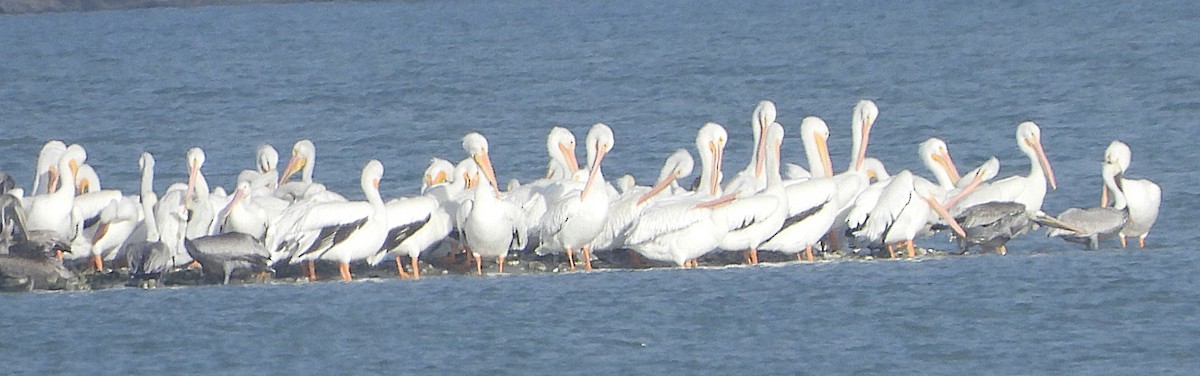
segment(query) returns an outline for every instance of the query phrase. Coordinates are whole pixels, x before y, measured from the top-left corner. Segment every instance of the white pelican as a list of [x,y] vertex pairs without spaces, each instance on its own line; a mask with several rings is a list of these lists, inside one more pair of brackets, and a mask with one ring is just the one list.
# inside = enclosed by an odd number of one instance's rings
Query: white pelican
[[35,177],[32,188],[30,191],[30,196],[48,193],[55,189],[51,187],[57,182],[51,181],[50,168],[56,165],[61,156],[67,149],[66,144],[59,140],[51,140],[44,144],[39,154],[36,165]]
[[881,243],[887,245],[890,256],[895,257],[891,245],[903,242],[910,258],[915,256],[915,250],[912,241],[927,225],[932,214],[936,213],[942,217],[957,234],[965,237],[965,233],[955,220],[937,200],[938,192],[937,186],[927,180],[914,176],[909,170],[904,170],[894,176],[881,193],[878,202],[868,216],[862,227],[854,234],[858,237],[865,238],[868,243]]
[[627,230],[656,197],[669,196],[667,192],[670,187],[677,184],[677,180],[691,174],[694,167],[694,161],[689,153],[684,149],[678,149],[668,157],[660,173],[657,184],[653,187],[630,186],[624,189],[620,197],[610,203],[608,214],[604,228],[591,244],[593,250],[609,250],[621,248],[625,243],[624,239]]
[[[1123,248],[1126,246],[1126,236],[1138,237],[1139,248],[1145,248],[1145,239],[1157,218],[1161,199],[1161,189],[1158,185],[1147,179],[1125,179],[1124,174],[1131,162],[1131,151],[1128,145],[1118,140],[1114,140],[1106,150],[1106,163],[1118,165],[1120,173],[1112,178],[1115,183],[1114,187],[1105,186],[1106,190],[1119,189],[1123,195],[1129,217],[1128,223],[1119,233]],[[1123,208],[1114,205],[1118,210]],[[1107,202],[1106,197],[1101,200]]]
[[399,275],[405,278],[409,277],[403,268],[401,255],[410,257],[413,278],[420,279],[419,257],[422,253],[447,237],[453,229],[450,217],[439,204],[436,198],[429,195],[389,200],[386,204],[389,228],[385,242],[380,251],[366,260],[374,266],[387,254],[393,254]]
[[[813,261],[812,247],[820,241],[830,230],[833,225],[840,207],[836,201],[838,189],[837,179],[832,177],[814,177],[809,179],[792,182],[784,189],[787,196],[787,215],[779,231],[762,245],[763,249],[792,254],[796,254],[799,259],[802,250],[808,261]],[[829,131],[824,122],[815,117],[809,117],[803,120],[800,128],[803,145],[809,165],[818,171],[828,171],[830,164],[826,144]]]
[[[323,184],[314,182],[313,177],[316,156],[314,144],[309,140],[305,139],[296,142],[293,147],[292,154],[278,183],[275,194],[276,196],[290,201],[311,200],[318,202],[342,202],[347,201],[344,197],[327,189]],[[300,182],[289,182],[288,178],[300,171]]]
[[765,163],[763,156],[767,144],[765,137],[767,130],[775,121],[777,117],[776,107],[774,103],[768,100],[761,100],[753,112],[751,119],[751,126],[753,135],[754,143],[750,160],[747,167],[742,171],[738,173],[738,176],[743,176],[749,179],[754,184],[748,186],[751,194],[757,192],[766,187],[767,180],[764,174]]
[[134,232],[143,219],[143,215],[140,207],[133,197],[122,197],[112,201],[100,212],[97,227],[91,238],[91,262],[96,271],[104,271],[103,265],[104,261],[112,261],[117,258],[119,251]]
[[50,168],[49,181],[58,183],[61,187],[48,187],[49,193],[35,195],[29,198],[26,216],[26,230],[31,231],[49,231],[67,244],[74,238],[75,226],[71,218],[71,213],[74,208],[75,191],[75,175],[82,161],[86,160],[86,152],[75,144],[63,152],[55,165]]
[[237,232],[249,235],[260,240],[264,240],[268,228],[277,217],[286,209],[288,204],[282,200],[269,195],[254,195],[251,181],[242,181],[238,186],[228,204],[218,212],[216,221],[221,233]]
[[[770,123],[766,131],[762,136],[762,144],[767,146],[757,154],[765,163],[765,189],[759,192],[752,191],[730,192],[733,188],[727,186],[727,192],[739,195],[732,205],[718,210],[726,212],[741,221],[736,228],[731,229],[722,239],[719,248],[728,251],[745,251],[745,261],[749,264],[758,264],[757,250],[759,246],[780,231],[789,212],[788,196],[784,188],[780,171],[779,151],[784,135],[783,127],[777,123]],[[736,208],[753,208],[738,214],[730,213]],[[757,184],[756,180],[746,180],[753,184]],[[757,187],[744,187],[752,190]]]
[[474,257],[478,274],[482,274],[482,256],[496,257],[499,271],[503,272],[504,259],[509,250],[524,249],[525,234],[525,219],[520,207],[500,198],[493,168],[488,152],[487,140],[480,133],[472,132],[463,137],[463,147],[489,180],[486,184],[475,184],[468,182],[469,186],[473,184],[472,200],[463,201],[458,211],[457,217],[461,240]]
[[277,167],[279,156],[277,150],[272,146],[267,143],[258,147],[256,151],[256,168],[252,170],[244,170],[239,173],[236,182],[239,184],[243,182],[250,183],[252,188],[259,188],[274,189],[278,184],[279,173]]
[[589,131],[585,141],[588,154],[589,171],[587,180],[581,188],[568,190],[556,196],[547,197],[547,211],[541,219],[540,232],[539,236],[541,243],[535,251],[540,255],[562,251],[567,253],[571,269],[574,270],[573,251],[581,248],[586,270],[592,270],[590,242],[598,236],[605,224],[609,207],[609,191],[601,170],[601,161],[614,145],[614,137],[611,129],[606,124],[596,123]]
[[[838,193],[835,201],[839,207],[839,214],[829,235],[829,249],[840,249],[837,233],[842,232],[845,220],[856,196],[869,186],[870,180],[863,166],[869,141],[869,135],[875,121],[878,117],[879,110],[874,102],[870,100],[860,100],[856,105],[852,114],[852,151],[850,164],[845,172],[837,175]],[[833,173],[831,169],[826,171],[813,171],[813,176],[828,176]]]
[[702,167],[699,185],[693,193],[673,196],[654,201],[643,212],[630,227],[626,236],[626,245],[642,256],[653,260],[672,262],[680,266],[692,266],[695,259],[715,249],[729,230],[728,225],[723,216],[715,215],[713,208],[722,206],[733,200],[733,196],[717,197],[720,193],[720,160],[728,137],[725,129],[718,124],[710,122],[704,125],[697,134],[696,143]]
[[[310,237],[312,243],[308,248],[293,255],[292,263],[322,259],[338,262],[341,277],[345,282],[353,279],[348,265],[355,261],[364,259],[374,254],[383,245],[388,229],[388,213],[379,191],[379,184],[384,171],[382,163],[377,160],[371,160],[364,167],[361,174],[360,185],[366,198],[366,202],[328,202],[315,205],[308,209],[292,233],[302,237]],[[312,263],[309,263],[310,280],[315,276]],[[307,242],[296,242],[302,244]]]
[[1028,157],[1030,161],[1030,171],[1028,175],[1024,176],[1017,175],[983,185],[981,184],[974,188],[969,187],[963,190],[962,197],[951,210],[959,213],[972,206],[989,202],[1014,202],[1024,205],[1027,212],[1034,214],[1040,211],[1046,192],[1046,179],[1049,180],[1051,188],[1056,188],[1056,183],[1053,171],[1042,147],[1040,129],[1036,124],[1029,120],[1020,124],[1017,129],[1016,138],[1019,147]]
[[216,211],[210,197],[210,188],[201,170],[206,157],[202,149],[198,147],[193,147],[187,152],[186,159],[188,170],[188,176],[187,189],[184,196],[185,205],[189,213],[187,222],[186,237],[190,239],[213,234]]
[[503,199],[521,207],[527,220],[528,235],[535,236],[541,232],[541,224],[539,220],[545,215],[548,208],[546,200],[548,195],[557,195],[567,188],[563,186],[575,187],[576,182],[572,180],[579,172],[578,163],[575,152],[576,140],[574,134],[565,128],[555,127],[548,133],[546,146],[550,160],[546,177],[521,185],[514,180],[510,181],[510,187],[507,192],[501,195]]

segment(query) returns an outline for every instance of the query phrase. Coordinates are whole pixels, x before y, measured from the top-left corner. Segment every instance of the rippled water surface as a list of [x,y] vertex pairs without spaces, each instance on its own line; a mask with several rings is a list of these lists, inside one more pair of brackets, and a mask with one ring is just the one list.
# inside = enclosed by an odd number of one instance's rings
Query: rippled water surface
[[[1195,245],[1197,115],[1200,111],[1200,6],[1189,2],[1150,5],[1073,2],[1008,4],[789,2],[606,1],[563,4],[504,0],[305,4],[0,16],[0,167],[29,187],[37,149],[51,137],[83,144],[107,188],[136,189],[138,153],[147,149],[158,157],[158,189],[184,178],[183,154],[191,146],[205,147],[209,182],[229,186],[239,170],[252,167],[254,147],[269,142],[286,154],[292,142],[307,137],[317,145],[317,180],[357,198],[357,175],[366,160],[378,157],[386,166],[384,197],[414,194],[428,158],[462,159],[459,137],[474,129],[488,135],[499,179],[532,179],[545,170],[544,135],[551,125],[565,125],[581,135],[595,121],[611,125],[618,141],[603,170],[610,179],[628,173],[649,182],[672,149],[692,146],[696,128],[709,120],[728,127],[727,174],[749,160],[749,114],[759,99],[775,100],[788,135],[784,160],[799,161],[798,123],[806,115],[821,115],[831,125],[835,168],[848,158],[850,109],[859,98],[874,98],[881,110],[869,150],[893,171],[909,168],[922,174],[914,146],[929,136],[944,138],[962,170],[998,155],[1004,176],[1027,171],[1028,163],[1014,145],[1014,126],[1027,118],[1038,122],[1060,186],[1045,199],[1047,212],[1097,203],[1099,161],[1108,142],[1121,138],[1135,150],[1130,176],[1153,178],[1164,189],[1163,210],[1145,251],[1089,251],[1036,233],[1011,242],[1009,256],[984,255],[909,261],[846,262],[684,270],[610,271],[561,275],[432,278],[421,280],[20,294],[0,296],[0,351],[6,370],[29,374],[203,372],[211,367],[267,373],[711,373],[1186,373],[1200,366],[1193,353],[1200,343]],[[949,247],[939,237],[926,246]]]

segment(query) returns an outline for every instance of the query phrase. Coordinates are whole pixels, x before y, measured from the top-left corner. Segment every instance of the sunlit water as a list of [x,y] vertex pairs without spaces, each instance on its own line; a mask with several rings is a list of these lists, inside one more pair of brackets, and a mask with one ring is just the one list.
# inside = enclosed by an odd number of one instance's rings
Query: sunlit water
[[[1119,137],[1135,150],[1130,176],[1153,178],[1164,189],[1163,210],[1145,251],[1090,251],[1035,233],[1009,243],[1009,256],[984,255],[923,260],[797,264],[688,270],[610,271],[564,275],[429,278],[422,280],[20,294],[0,296],[0,350],[6,370],[32,374],[204,372],[214,366],[249,373],[641,373],[1180,373],[1200,366],[1192,353],[1199,343],[1194,246],[1196,116],[1199,111],[1200,6],[1187,2],[1155,5],[1075,3],[981,4],[749,3],[674,1],[551,4],[506,0],[274,5],[34,15],[0,17],[0,166],[28,188],[38,147],[52,137],[84,145],[105,186],[130,191],[137,187],[137,155],[148,150],[158,156],[157,188],[182,180],[185,149],[201,145],[209,154],[204,170],[211,183],[229,186],[239,170],[252,167],[255,146],[271,142],[286,156],[293,141],[309,137],[317,146],[317,180],[356,198],[358,169],[370,158],[386,164],[384,197],[415,194],[428,158],[462,159],[460,137],[471,129],[487,134],[500,180],[535,178],[545,171],[545,131],[558,124],[582,134],[595,121],[611,125],[618,141],[603,170],[609,179],[627,172],[648,183],[671,150],[689,147],[704,121],[718,121],[730,130],[726,174],[745,165],[749,156],[749,114],[759,99],[774,100],[786,130],[785,161],[801,161],[797,131],[802,116],[819,114],[831,124],[835,168],[848,159],[850,109],[858,98],[874,98],[881,110],[869,150],[894,172],[908,168],[922,174],[915,145],[932,135],[945,139],[963,171],[994,155],[1002,159],[1002,176],[1026,172],[1029,164],[1015,146],[1014,129],[1021,120],[1037,120],[1060,185],[1043,207],[1050,212],[1098,203],[1100,161],[1105,145]],[[948,249],[941,236],[923,244]]]

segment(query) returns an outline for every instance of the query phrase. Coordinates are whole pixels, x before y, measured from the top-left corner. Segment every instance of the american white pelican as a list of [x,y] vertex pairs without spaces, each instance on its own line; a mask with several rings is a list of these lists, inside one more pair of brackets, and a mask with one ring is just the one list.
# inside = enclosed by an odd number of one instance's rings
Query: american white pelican
[[548,134],[546,147],[550,159],[547,176],[522,185],[511,179],[508,191],[500,195],[503,199],[521,207],[527,220],[528,234],[536,237],[541,231],[541,219],[548,209],[547,202],[547,196],[558,195],[565,191],[583,185],[582,179],[577,182],[573,180],[576,176],[580,176],[575,150],[576,143],[575,136],[568,129],[554,126]]
[[[874,102],[870,100],[860,100],[856,105],[852,114],[852,151],[850,164],[845,172],[837,175],[838,193],[835,201],[840,208],[838,216],[829,235],[829,249],[836,249],[840,248],[837,234],[844,231],[845,220],[856,196],[869,186],[870,180],[863,166],[869,141],[869,135],[874,123],[878,117],[879,110]],[[813,176],[827,176],[832,173],[831,169],[827,171],[813,171]]]
[[71,218],[71,213],[74,208],[75,190],[75,174],[79,166],[86,158],[86,152],[75,144],[62,153],[55,166],[51,167],[48,181],[59,183],[60,187],[48,187],[50,193],[40,194],[30,197],[26,215],[26,230],[31,231],[49,231],[59,237],[59,239],[68,242],[74,238],[75,226]]
[[774,103],[768,100],[764,100],[759,102],[752,115],[751,122],[754,144],[748,166],[736,176],[748,178],[753,184],[747,186],[752,194],[765,188],[767,181],[764,170],[765,164],[763,157],[767,144],[765,138],[767,130],[775,121],[777,117],[776,107]]
[[219,228],[219,232],[224,233],[235,232],[247,234],[259,240],[264,240],[267,230],[273,222],[288,206],[287,202],[272,196],[253,194],[252,182],[242,181],[238,186],[228,204],[217,213],[216,224]]
[[677,180],[691,174],[694,167],[694,161],[689,153],[683,149],[678,149],[668,157],[660,173],[657,184],[653,187],[634,186],[625,188],[619,198],[611,202],[604,228],[591,244],[593,250],[611,250],[623,247],[627,230],[656,197],[669,196],[668,189],[677,184]]
[[[838,189],[836,178],[824,176],[790,182],[785,189],[787,196],[787,215],[779,231],[764,243],[760,248],[799,256],[802,250],[808,261],[813,261],[812,247],[820,241],[829,231],[833,225],[840,207],[836,200]],[[815,117],[808,117],[802,121],[800,129],[803,146],[810,166],[822,166],[813,168],[818,171],[829,171],[830,161],[826,146],[828,129],[824,122]]]
[[58,161],[67,148],[66,144],[59,140],[51,140],[44,144],[39,154],[36,164],[35,176],[32,188],[30,191],[30,196],[34,196],[51,192],[56,182],[51,181],[50,169],[57,164]]
[[881,243],[886,245],[890,255],[894,258],[893,244],[903,242],[910,258],[915,256],[915,250],[912,241],[925,228],[932,214],[939,214],[959,236],[965,236],[965,232],[938,201],[939,192],[936,185],[922,178],[916,177],[908,170],[904,170],[894,176],[881,193],[878,202],[872,210],[861,228],[855,232],[856,237],[864,238],[870,243]]
[[409,277],[402,265],[402,255],[410,258],[414,278],[420,279],[419,259],[420,254],[447,237],[453,228],[449,215],[441,208],[437,199],[429,195],[389,200],[386,205],[389,229],[383,245],[380,250],[366,260],[369,264],[376,265],[389,253],[394,257],[399,275],[405,278]]
[[[383,245],[388,229],[388,213],[379,191],[379,184],[384,171],[382,163],[377,160],[371,160],[363,168],[360,180],[360,185],[366,198],[366,202],[328,202],[315,205],[309,208],[292,233],[302,238],[307,237],[313,240],[307,249],[294,253],[292,263],[324,259],[338,262],[342,280],[348,281],[353,278],[348,265],[355,261],[364,259],[374,254]],[[315,277],[312,263],[309,263],[310,280]],[[297,241],[296,245],[308,243],[304,241]]]
[[252,272],[257,273],[272,271],[269,266],[270,255],[265,248],[260,240],[247,234],[239,233],[226,233],[185,240],[185,247],[189,255],[201,265],[202,271],[206,276],[220,275],[224,278],[222,284],[228,284],[234,272],[240,270],[248,269]]
[[196,238],[213,234],[216,211],[210,197],[211,192],[208,183],[201,170],[206,158],[205,154],[201,148],[193,147],[187,152],[186,159],[188,170],[188,176],[187,189],[184,196],[185,204],[189,213],[187,221],[186,238]]
[[[757,156],[765,162],[765,174],[766,188],[759,192],[733,191],[728,186],[726,192],[739,195],[733,204],[717,210],[740,221],[738,226],[730,230],[722,239],[719,248],[728,251],[744,251],[745,261],[749,264],[758,264],[757,250],[759,246],[780,231],[789,213],[788,196],[785,190],[780,173],[780,148],[784,135],[783,127],[777,123],[770,123],[762,137],[762,144],[766,145]],[[736,214],[732,210],[749,208]],[[756,180],[748,180],[753,184],[757,184]],[[745,187],[751,189],[757,187]]]
[[474,186],[471,200],[465,201],[459,206],[457,217],[461,240],[474,257],[478,274],[482,274],[482,256],[496,257],[500,273],[503,272],[504,259],[508,251],[524,248],[526,221],[520,207],[500,198],[495,179],[495,175],[488,152],[487,140],[481,134],[473,132],[463,137],[463,147],[473,160],[487,177],[488,182],[481,184],[467,183]]
[[[1112,142],[1106,151],[1106,162],[1116,164],[1120,169],[1120,173],[1113,177],[1116,187],[1109,187],[1106,183],[1107,190],[1119,189],[1123,193],[1129,217],[1129,221],[1119,234],[1122,242],[1122,248],[1126,246],[1126,236],[1138,237],[1139,248],[1145,248],[1145,239],[1157,218],[1161,199],[1161,189],[1158,185],[1147,179],[1125,179],[1124,174],[1131,162],[1131,151],[1127,144],[1117,140]],[[1118,206],[1113,206],[1119,209],[1123,209]]]
[[1030,171],[1028,175],[1024,176],[1017,175],[976,187],[964,189],[962,198],[958,200],[952,212],[960,213],[964,210],[978,204],[990,202],[1014,202],[1024,205],[1027,212],[1034,214],[1040,211],[1046,192],[1046,179],[1049,180],[1051,188],[1056,188],[1056,183],[1053,171],[1042,147],[1040,129],[1036,124],[1029,120],[1020,124],[1017,129],[1016,136],[1017,143],[1022,152],[1027,155],[1030,161]]
[[112,201],[100,212],[96,229],[91,238],[91,265],[98,271],[104,271],[103,262],[112,261],[117,258],[119,252],[143,219],[141,208],[133,197],[122,197]]
[[724,217],[715,215],[713,208],[728,204],[734,196],[719,197],[721,174],[720,170],[722,153],[728,138],[725,129],[718,124],[709,122],[698,131],[696,144],[702,167],[698,187],[693,193],[673,196],[653,201],[631,225],[626,235],[626,245],[644,257],[659,261],[673,262],[680,266],[691,266],[694,260],[715,249],[729,229]]
[[589,171],[587,180],[581,188],[567,190],[556,196],[547,197],[547,211],[541,219],[539,238],[541,242],[535,251],[540,255],[563,251],[567,253],[571,269],[574,270],[573,253],[576,249],[582,250],[586,270],[592,270],[590,242],[602,231],[606,221],[610,201],[608,188],[601,170],[601,162],[614,145],[614,137],[611,129],[606,124],[596,123],[589,131],[585,141],[588,154]]

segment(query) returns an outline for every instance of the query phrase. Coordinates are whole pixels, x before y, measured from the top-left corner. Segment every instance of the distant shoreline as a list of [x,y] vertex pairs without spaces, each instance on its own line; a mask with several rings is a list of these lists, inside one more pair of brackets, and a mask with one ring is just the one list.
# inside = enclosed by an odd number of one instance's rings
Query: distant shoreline
[[0,15],[19,14],[98,11],[113,10],[123,10],[153,8],[183,8],[224,5],[268,4],[310,2],[313,0],[0,0]]

